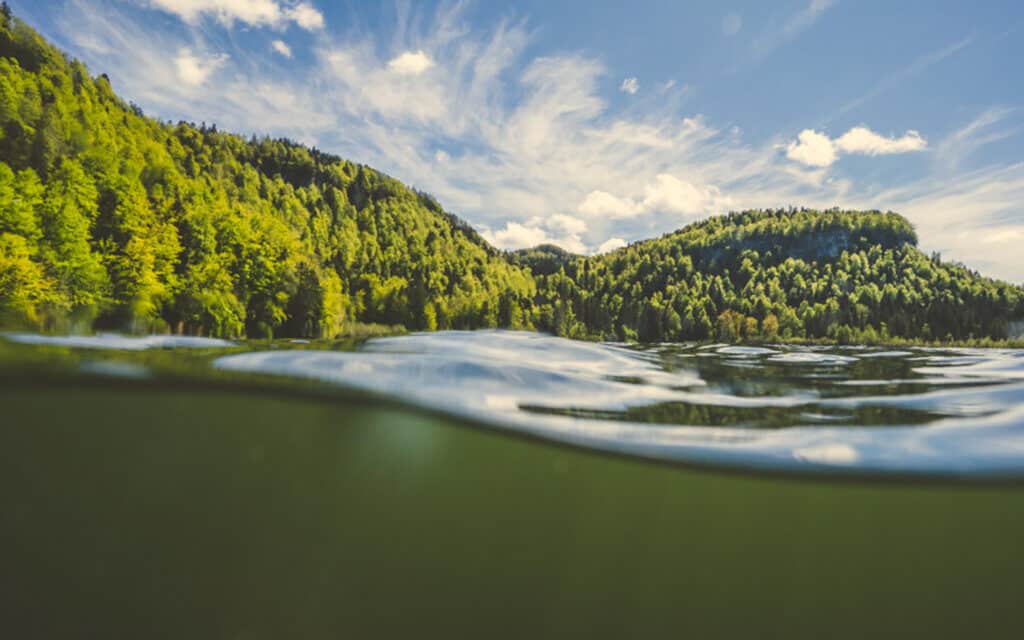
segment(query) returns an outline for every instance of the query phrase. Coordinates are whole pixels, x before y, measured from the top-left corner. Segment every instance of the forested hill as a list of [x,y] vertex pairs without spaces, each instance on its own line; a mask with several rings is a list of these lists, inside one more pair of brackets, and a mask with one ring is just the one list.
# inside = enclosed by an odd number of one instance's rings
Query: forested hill
[[349,320],[405,325],[412,329],[528,326],[534,287],[528,272],[511,265],[465,223],[445,213],[433,199],[369,168],[281,140],[248,139],[185,123],[174,125],[157,122],[115,96],[106,77],[92,78],[81,62],[69,60],[26,25],[4,13],[0,27],[0,314],[5,322],[60,329],[72,326],[140,330],[169,330],[218,335],[332,335]]
[[549,275],[537,275],[540,326],[560,334],[580,337],[594,335],[641,341],[685,340],[770,340],[794,338],[828,338],[839,341],[883,341],[893,338],[936,340],[1006,337],[1009,323],[1024,316],[1024,289],[983,277],[960,265],[947,263],[919,251],[915,232],[908,221],[895,213],[797,210],[740,212],[699,222],[657,239],[637,243],[603,256],[571,259]]
[[0,325],[59,330],[90,328],[235,336],[334,336],[352,321],[399,324],[411,329],[502,327],[535,328],[573,337],[640,340],[828,338],[844,340],[1003,338],[1011,321],[1024,318],[1024,291],[920,253],[912,226],[896,214],[796,210],[747,212],[716,218],[602,256],[582,257],[549,245],[512,253],[499,252],[431,198],[369,168],[282,140],[248,139],[201,125],[160,123],[115,96],[105,76],[94,77],[5,11],[0,14]]

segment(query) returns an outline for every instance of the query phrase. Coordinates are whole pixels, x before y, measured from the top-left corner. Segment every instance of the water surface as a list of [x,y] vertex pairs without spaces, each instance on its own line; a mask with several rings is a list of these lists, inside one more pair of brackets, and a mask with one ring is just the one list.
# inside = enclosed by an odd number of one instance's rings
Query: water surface
[[[797,473],[985,478],[1024,477],[1024,351],[1007,349],[907,348],[667,344],[640,346],[579,342],[535,333],[504,331],[451,331],[371,339],[353,350],[337,350],[304,341],[242,345],[200,338],[95,336],[86,338],[7,334],[9,340],[33,345],[116,350],[183,350],[239,348],[207,358],[209,370],[302,380],[372,393],[381,402],[399,402],[468,420],[483,428],[500,429],[570,444],[673,462]],[[145,376],[138,366],[87,358],[80,366],[82,373]]]
[[[1021,626],[1018,582],[1024,571],[1024,485],[1018,482],[962,482],[958,479],[1020,478],[1019,352],[664,345],[641,347],[579,343],[519,332],[419,334],[366,342],[361,348],[321,342],[234,343],[102,337],[83,342],[14,336],[0,344],[0,625],[10,637],[268,638],[405,637],[615,638],[638,637],[1017,638]],[[723,466],[733,470],[783,469],[791,474],[720,473],[688,464]],[[836,473],[867,475],[874,481],[833,481]],[[905,482],[931,472],[945,481]]]

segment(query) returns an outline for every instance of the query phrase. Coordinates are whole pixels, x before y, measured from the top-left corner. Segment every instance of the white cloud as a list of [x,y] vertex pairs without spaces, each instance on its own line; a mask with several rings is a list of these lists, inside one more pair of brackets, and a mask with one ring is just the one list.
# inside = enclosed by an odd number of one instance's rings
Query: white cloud
[[583,220],[564,214],[555,214],[548,218],[545,222],[549,228],[559,230],[566,234],[580,234],[586,231],[587,225]]
[[645,196],[641,204],[643,211],[659,211],[680,214],[690,214],[710,212],[721,195],[716,187],[699,187],[667,174],[658,174],[653,182],[645,187]]
[[224,65],[228,58],[224,54],[201,57],[195,54],[188,48],[181,48],[174,61],[175,68],[178,79],[187,86],[196,87],[204,84],[212,74]]
[[324,20],[323,16],[312,4],[306,3],[300,3],[292,7],[286,9],[284,13],[286,17],[294,22],[300,27],[306,30],[311,31],[322,29],[324,25]]
[[487,240],[499,248],[512,250],[532,247],[549,242],[549,238],[546,232],[538,227],[529,227],[516,222],[507,222],[505,228],[492,233],[484,230],[483,235]]
[[229,28],[237,22],[252,26],[282,27],[288,23],[293,22],[304,29],[313,31],[323,27],[324,21],[322,14],[312,5],[306,2],[295,4],[283,2],[279,0],[145,0],[148,6],[176,15],[187,23],[195,24],[205,17],[211,18]]
[[1003,107],[993,107],[984,111],[965,126],[951,133],[936,146],[935,158],[940,168],[948,173],[957,170],[961,164],[983,146],[1011,137],[1021,132],[1022,126],[1012,126],[996,130],[995,126],[1003,122],[1017,110]]
[[801,131],[797,140],[786,146],[786,154],[789,159],[811,167],[829,167],[839,158],[840,153],[867,155],[872,156],[922,151],[927,148],[927,142],[916,130],[909,130],[901,137],[886,137],[872,131],[866,127],[858,126],[851,129],[835,140],[822,133],[809,129]]
[[589,192],[576,209],[581,213],[589,216],[618,218],[629,217],[639,214],[640,210],[635,202],[624,198],[620,198],[603,190],[596,190]]
[[434,62],[421,50],[415,51],[407,51],[389,61],[388,68],[397,73],[403,75],[418,75],[434,66]]
[[863,126],[859,126],[851,129],[835,141],[836,147],[843,152],[868,155],[872,156],[888,154],[894,154],[921,151],[927,148],[927,143],[916,130],[909,130],[900,138],[889,138],[878,134]]
[[556,214],[546,218],[535,217],[522,223],[509,221],[504,228],[494,232],[484,228],[482,235],[490,242],[499,248],[511,250],[534,247],[543,244],[553,244],[573,253],[583,254],[588,252],[587,246],[581,241],[579,234],[586,230],[586,225],[582,220],[562,214]]
[[625,240],[621,238],[615,237],[616,238],[611,238],[604,242],[597,248],[596,253],[600,254],[607,253],[626,246],[627,244]]
[[799,162],[805,165],[817,167],[827,167],[834,163],[837,158],[835,146],[828,136],[806,128],[798,136],[798,140],[789,144],[786,149],[786,154],[789,159]]
[[1020,243],[1024,240],[1024,224],[1016,227],[1006,227],[990,232],[979,240],[983,243],[988,244]]
[[622,197],[600,190],[590,191],[576,208],[580,213],[592,217],[601,217],[614,219],[629,218],[652,213],[668,213],[680,216],[688,216],[696,214],[722,212],[731,203],[730,199],[723,197],[719,189],[713,186],[700,186],[681,180],[670,174],[657,174],[652,181],[643,187],[643,197]]
[[722,31],[727,36],[734,36],[741,30],[743,21],[741,15],[735,12],[725,15],[722,21]]
[[272,43],[272,49],[279,54],[287,58],[292,58],[292,51],[290,47],[286,43],[281,40],[274,40]]
[[986,275],[1024,284],[1024,262],[1019,258],[1024,234],[1024,161],[1006,166],[983,166],[972,171],[959,173],[952,179],[943,173],[911,182],[905,185],[847,199],[847,205],[864,208],[892,209],[905,215],[915,224],[924,250],[941,252],[944,258],[961,261]]
[[634,96],[639,90],[639,83],[637,77],[627,77],[622,82],[619,88],[620,91]]

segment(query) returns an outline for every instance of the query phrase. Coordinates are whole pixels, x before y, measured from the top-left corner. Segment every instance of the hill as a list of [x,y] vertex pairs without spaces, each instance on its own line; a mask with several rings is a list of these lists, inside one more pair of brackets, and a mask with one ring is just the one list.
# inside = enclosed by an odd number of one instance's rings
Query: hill
[[469,226],[443,211],[436,201],[376,171],[285,140],[247,139],[211,127],[157,122],[115,96],[105,75],[93,79],[80,62],[68,59],[22,22],[5,15],[0,26],[0,313],[8,322],[60,329],[70,326],[228,335],[330,335],[351,320],[403,325],[415,329],[529,326],[528,308],[535,289],[529,273],[508,263]]
[[840,341],[883,341],[893,338],[920,340],[962,340],[985,337],[1006,338],[1012,320],[1024,316],[1024,290],[1006,283],[985,278],[960,265],[945,262],[919,251],[915,232],[908,221],[895,213],[797,210],[771,210],[736,213],[703,221],[657,239],[636,243],[603,256],[573,259],[551,274],[537,276],[539,326],[557,333],[579,337],[593,335],[646,342],[715,339],[728,341],[824,338]]
[[551,275],[571,262],[584,256],[571,253],[553,244],[543,244],[532,248],[511,251],[507,253],[508,260],[513,264],[529,269],[533,275]]
[[1005,338],[1024,316],[1024,291],[920,252],[912,225],[895,213],[803,210],[751,211],[715,218],[601,256],[583,257],[550,245],[510,253],[500,252],[435,200],[373,169],[285,140],[245,138],[202,125],[159,122],[115,95],[106,76],[91,77],[82,63],[66,57],[6,11],[0,17],[0,324],[60,330],[89,328],[231,336],[335,336],[348,322],[375,322],[421,330],[491,327],[537,328],[565,336],[643,341],[816,339],[851,340]]

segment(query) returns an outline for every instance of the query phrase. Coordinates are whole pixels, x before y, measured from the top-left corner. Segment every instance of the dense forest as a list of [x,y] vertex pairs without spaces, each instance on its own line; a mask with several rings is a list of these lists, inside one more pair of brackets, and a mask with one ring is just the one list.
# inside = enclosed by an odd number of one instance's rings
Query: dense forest
[[531,325],[526,310],[535,292],[530,274],[511,265],[466,224],[445,213],[435,201],[372,169],[282,140],[246,139],[210,127],[157,122],[115,96],[106,77],[91,78],[82,63],[68,59],[6,10],[0,25],[0,311],[9,323],[18,320],[51,329],[66,325],[227,335],[331,335],[352,320],[427,329]]
[[430,197],[374,170],[285,140],[245,138],[204,125],[159,122],[115,95],[106,76],[92,77],[81,62],[69,59],[11,14],[5,3],[0,19],[0,324],[61,331],[91,328],[230,336],[334,336],[352,322],[383,323],[417,330],[493,327],[537,328],[572,337],[651,341],[695,339],[758,340],[826,338],[836,340],[1003,338],[1010,322],[1024,317],[1024,291],[919,252],[908,221],[893,213],[791,210],[744,212],[716,218],[597,257],[576,256],[553,246],[502,253]]
[[909,222],[895,213],[797,210],[739,212],[693,224],[661,238],[637,243],[609,254],[593,257],[572,256],[542,248],[516,253],[515,262],[528,267],[535,264],[537,326],[572,338],[595,336],[640,341],[826,339],[842,342],[884,342],[894,338],[947,341],[1006,337],[1010,322],[1024,315],[1024,289],[983,277],[960,265],[942,262],[938,256],[927,256],[916,247],[917,237]]

